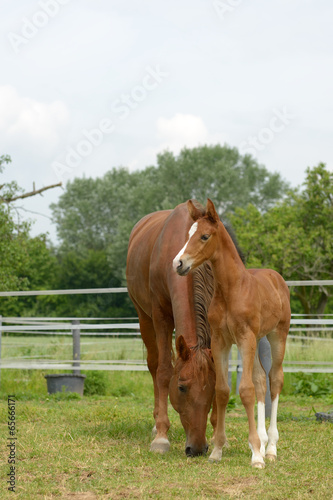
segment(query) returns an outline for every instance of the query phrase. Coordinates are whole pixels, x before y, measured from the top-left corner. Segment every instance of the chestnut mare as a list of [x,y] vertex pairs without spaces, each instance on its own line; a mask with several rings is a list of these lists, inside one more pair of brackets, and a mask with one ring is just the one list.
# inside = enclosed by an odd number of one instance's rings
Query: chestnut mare
[[[281,275],[270,269],[246,269],[232,241],[220,220],[212,202],[208,200],[205,214],[198,210],[189,199],[188,209],[193,221],[186,244],[175,257],[173,263],[174,269],[180,276],[187,276],[189,272],[209,259],[213,270],[215,286],[214,296],[209,308],[208,315],[211,331],[211,347],[216,369],[216,389],[217,423],[214,434],[214,448],[210,456],[210,461],[220,461],[222,456],[222,448],[227,442],[225,431],[225,413],[229,397],[228,374],[228,356],[232,344],[237,344],[242,357],[243,369],[239,390],[240,396],[248,417],[249,429],[249,445],[252,452],[252,466],[260,468],[265,467],[264,456],[269,460],[275,460],[277,455],[276,445],[278,440],[277,419],[278,400],[283,384],[283,372],[282,365],[291,315],[289,290]],[[266,335],[270,343],[272,355],[272,366],[269,374],[272,404],[270,424],[267,435],[265,425],[265,407],[266,377],[258,355],[258,341]],[[254,413],[255,393],[258,401],[258,431],[256,430]]]
[[[179,415],[186,434],[186,455],[191,456],[205,453],[208,448],[206,437],[207,417],[211,407],[215,389],[215,372],[210,349],[210,332],[207,314],[209,304],[213,294],[213,277],[209,264],[200,267],[196,272],[184,279],[173,272],[172,262],[179,243],[184,244],[192,222],[185,203],[179,205],[173,210],[160,211],[147,215],[136,224],[131,233],[129,242],[126,273],[129,294],[138,313],[141,335],[147,349],[147,364],[153,379],[154,389],[154,412],[155,426],[153,430],[156,435],[151,444],[151,450],[162,453],[168,451],[170,445],[167,434],[170,424],[167,413],[168,393],[173,406]],[[176,343],[177,359],[173,368],[172,333],[176,329]],[[210,418],[214,427],[216,421],[216,410]],[[204,212],[204,208],[197,204],[198,210]]]

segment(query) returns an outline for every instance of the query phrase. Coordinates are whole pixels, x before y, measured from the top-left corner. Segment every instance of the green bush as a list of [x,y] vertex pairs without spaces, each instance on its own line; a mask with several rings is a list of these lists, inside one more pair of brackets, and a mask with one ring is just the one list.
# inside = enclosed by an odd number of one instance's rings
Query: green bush
[[228,412],[238,407],[237,397],[234,395],[230,395],[229,400],[227,406],[227,412]]
[[293,394],[300,394],[308,396],[316,397],[326,395],[332,393],[333,389],[332,377],[319,373],[304,373],[300,372],[293,375],[296,380],[292,383],[293,389]]
[[91,371],[87,372],[84,384],[84,394],[89,396],[94,395],[102,395],[102,396],[106,395],[107,387],[107,380],[106,373],[102,371]]

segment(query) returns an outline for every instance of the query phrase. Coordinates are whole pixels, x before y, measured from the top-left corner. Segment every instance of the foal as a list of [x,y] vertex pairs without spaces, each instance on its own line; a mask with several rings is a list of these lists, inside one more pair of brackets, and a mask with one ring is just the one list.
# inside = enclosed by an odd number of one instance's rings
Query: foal
[[[228,356],[232,344],[237,344],[243,363],[243,371],[239,388],[239,393],[247,414],[249,426],[249,445],[252,452],[252,466],[260,468],[265,467],[264,456],[269,460],[275,460],[277,455],[276,445],[278,440],[277,419],[278,400],[283,384],[283,372],[282,365],[291,316],[289,290],[281,275],[270,269],[246,269],[231,239],[219,218],[212,201],[208,199],[205,215],[199,212],[190,200],[187,204],[193,222],[187,242],[174,259],[173,266],[179,275],[184,276],[207,260],[211,261],[215,283],[215,290],[208,314],[211,331],[211,346],[216,372],[217,425],[213,436],[214,448],[210,456],[209,461],[220,461],[222,456],[222,448],[227,442],[225,431],[225,413],[229,397],[228,374]],[[266,377],[258,356],[258,341],[266,335],[270,343],[272,355],[272,367],[269,374],[272,402],[271,419],[267,435],[265,425],[265,407]],[[254,412],[255,392],[258,400],[258,430],[256,430]]]

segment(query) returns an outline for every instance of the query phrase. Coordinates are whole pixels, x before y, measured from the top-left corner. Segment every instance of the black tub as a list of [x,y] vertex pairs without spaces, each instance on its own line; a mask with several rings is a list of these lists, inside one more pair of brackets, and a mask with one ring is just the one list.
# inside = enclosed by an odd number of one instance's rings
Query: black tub
[[84,380],[87,375],[65,374],[49,374],[45,376],[47,383],[47,389],[49,394],[60,392],[64,390],[67,392],[73,392],[77,393],[83,397],[84,384]]

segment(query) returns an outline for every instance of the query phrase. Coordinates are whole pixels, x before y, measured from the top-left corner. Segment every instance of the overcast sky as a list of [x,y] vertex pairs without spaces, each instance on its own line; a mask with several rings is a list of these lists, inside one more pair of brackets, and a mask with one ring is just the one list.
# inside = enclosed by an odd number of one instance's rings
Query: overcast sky
[[[33,181],[37,188],[82,176],[91,177],[101,176],[112,167],[125,166],[132,170],[155,164],[157,153],[167,148],[178,153],[182,147],[220,143],[238,147],[242,153],[249,152],[271,172],[277,171],[295,187],[304,181],[306,168],[324,162],[333,169],[333,29],[333,3],[328,0],[220,0],[121,1],[93,0],[3,0],[0,5],[1,42],[0,115],[0,154],[9,154],[13,160],[0,181],[16,180],[25,191],[31,190]],[[38,214],[22,212],[23,217],[36,219],[32,234],[48,231],[55,241],[55,227],[51,224],[49,204],[57,200],[62,191],[58,188],[16,204]]]

